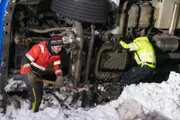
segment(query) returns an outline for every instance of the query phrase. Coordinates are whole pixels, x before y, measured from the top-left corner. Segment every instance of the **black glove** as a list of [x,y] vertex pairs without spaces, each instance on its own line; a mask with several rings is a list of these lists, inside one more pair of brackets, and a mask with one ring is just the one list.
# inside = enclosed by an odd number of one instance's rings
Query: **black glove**
[[117,52],[121,52],[123,47],[121,45],[119,42],[120,42],[119,39],[117,39],[113,37],[113,38],[110,39],[110,42],[113,44],[114,48],[112,49],[117,50],[119,51]]
[[34,73],[33,71],[29,71],[27,74],[28,79],[29,83],[33,83],[37,81],[34,79],[37,79],[37,77]]
[[63,77],[59,75],[59,77],[58,75],[55,82],[57,87],[61,87],[64,86],[64,77]]
[[120,41],[116,41],[114,44],[115,50],[118,50],[118,52],[121,52],[123,47],[121,45],[119,42]]

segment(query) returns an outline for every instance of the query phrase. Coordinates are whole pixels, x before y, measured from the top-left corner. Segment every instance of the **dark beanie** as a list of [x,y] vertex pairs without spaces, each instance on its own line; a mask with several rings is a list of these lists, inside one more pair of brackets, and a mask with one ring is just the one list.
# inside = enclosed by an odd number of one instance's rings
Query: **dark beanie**
[[52,36],[51,40],[49,42],[50,46],[52,46],[63,45],[63,42],[62,37],[64,36]]

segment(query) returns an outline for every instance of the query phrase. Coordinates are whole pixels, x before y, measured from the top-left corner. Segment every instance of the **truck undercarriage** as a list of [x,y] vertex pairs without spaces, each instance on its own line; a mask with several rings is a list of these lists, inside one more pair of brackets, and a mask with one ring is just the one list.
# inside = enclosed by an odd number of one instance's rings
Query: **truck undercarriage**
[[[166,2],[164,1],[148,0],[143,1],[135,0],[128,1],[124,0],[119,1],[119,6],[107,0],[78,0],[43,0],[39,1],[31,0],[13,0],[8,2],[8,5],[6,9],[6,14],[4,18],[4,31],[2,47],[2,56],[0,84],[1,94],[3,95],[1,105],[5,112],[7,90],[4,92],[4,88],[8,82],[8,78],[11,78],[19,74],[20,61],[23,55],[30,49],[32,45],[36,44],[43,40],[49,40],[54,35],[65,35],[63,40],[64,44],[64,48],[61,54],[62,58],[62,69],[64,73],[73,84],[74,87],[84,84],[91,84],[93,87],[86,91],[74,95],[74,101],[80,97],[82,98],[82,106],[91,106],[97,104],[101,104],[110,100],[116,99],[120,95],[123,86],[119,83],[121,75],[125,73],[132,67],[136,65],[131,54],[125,50],[119,52],[115,47],[115,42],[122,39],[128,42],[130,42],[137,37],[142,36],[148,36],[156,51],[157,61],[157,69],[149,80],[146,79],[144,82],[162,82],[159,78],[155,79],[157,73],[167,73],[173,70],[179,72],[180,51],[179,46],[179,37],[174,35],[178,34],[178,30],[175,32],[178,16],[177,17],[179,5],[175,3],[174,6],[174,17],[172,17],[169,29],[165,28],[157,27],[156,23],[158,19],[156,4]],[[52,71],[49,67],[49,78],[53,79]]]

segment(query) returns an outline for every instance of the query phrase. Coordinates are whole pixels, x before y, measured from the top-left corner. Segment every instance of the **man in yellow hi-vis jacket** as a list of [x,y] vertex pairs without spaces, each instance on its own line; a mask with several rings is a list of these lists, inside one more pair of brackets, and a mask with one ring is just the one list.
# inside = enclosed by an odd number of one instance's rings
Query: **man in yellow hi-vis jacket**
[[153,74],[152,73],[156,66],[156,58],[155,51],[152,45],[147,37],[139,37],[134,40],[133,41],[133,42],[128,44],[123,41],[119,41],[120,45],[121,46],[125,49],[127,49],[134,52],[134,58],[136,62],[138,65],[132,68],[125,74],[121,77],[121,82],[125,84],[130,84],[134,82],[139,81],[143,79],[151,74]]

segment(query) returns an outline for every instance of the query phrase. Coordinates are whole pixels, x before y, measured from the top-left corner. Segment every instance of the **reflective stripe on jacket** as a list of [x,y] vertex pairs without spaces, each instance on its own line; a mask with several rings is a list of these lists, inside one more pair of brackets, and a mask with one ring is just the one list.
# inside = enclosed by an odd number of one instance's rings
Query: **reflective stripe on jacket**
[[63,75],[63,73],[61,69],[60,68],[61,61],[60,60],[60,55],[51,55],[51,54],[48,50],[46,46],[47,46],[47,41],[44,41],[40,42],[40,44],[37,44],[32,47],[26,54],[26,56],[30,61],[31,62],[23,65],[21,65],[21,69],[20,72],[21,74],[25,74],[31,70],[32,70],[31,65],[43,71],[50,65],[52,64],[54,69],[55,74],[58,75]]
[[152,68],[155,68],[156,66],[156,60],[155,51],[152,45],[149,41],[147,37],[138,37],[140,38],[136,38],[133,42],[128,44],[123,41],[120,41],[120,45],[121,44],[123,48],[128,49],[131,51],[134,51],[134,57],[137,63],[137,64],[141,64],[143,67],[143,65],[147,65]]

